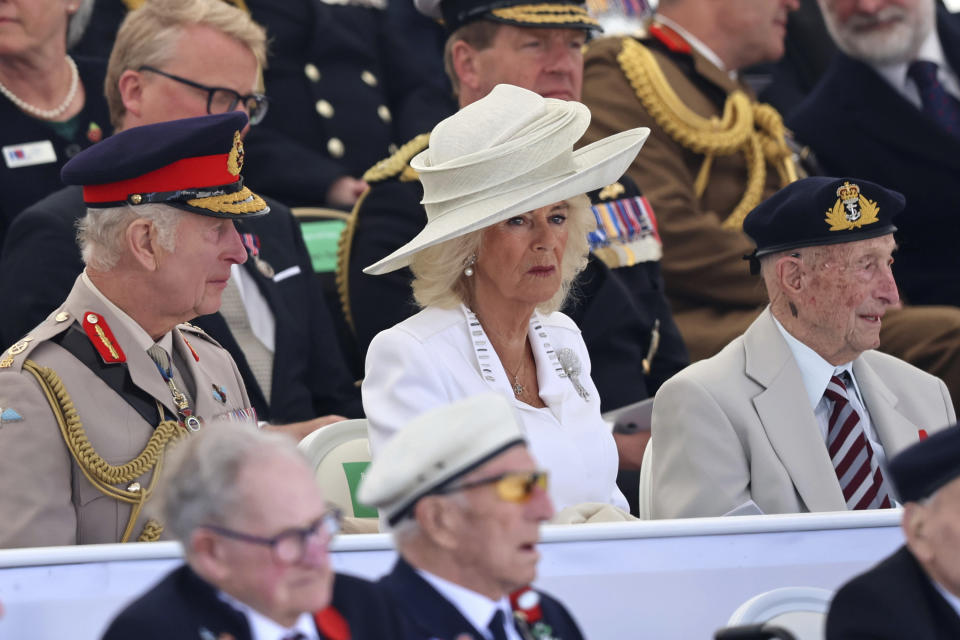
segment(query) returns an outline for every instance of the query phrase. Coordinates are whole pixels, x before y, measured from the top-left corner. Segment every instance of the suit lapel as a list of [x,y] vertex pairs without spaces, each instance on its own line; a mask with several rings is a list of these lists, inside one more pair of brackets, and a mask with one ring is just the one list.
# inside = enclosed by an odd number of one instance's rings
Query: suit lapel
[[776,326],[768,307],[744,334],[744,347],[746,359],[746,375],[765,388],[752,400],[761,424],[780,461],[787,471],[795,488],[809,511],[827,511],[846,510],[846,504],[805,390],[802,376],[789,348]]
[[883,447],[888,460],[895,454],[918,440],[918,429],[928,425],[917,425],[897,411],[898,398],[862,356],[854,361],[853,367],[857,382],[872,423]]
[[410,620],[418,629],[424,637],[431,638],[435,637],[452,639],[461,637],[465,634],[476,640],[483,640],[484,636],[471,625],[462,615],[459,610],[429,584],[402,558],[398,558],[392,572],[379,581],[396,604],[402,616]]

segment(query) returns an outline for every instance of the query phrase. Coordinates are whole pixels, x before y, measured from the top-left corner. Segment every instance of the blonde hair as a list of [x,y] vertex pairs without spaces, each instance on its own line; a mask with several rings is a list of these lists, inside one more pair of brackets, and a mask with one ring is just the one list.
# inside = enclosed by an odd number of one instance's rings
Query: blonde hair
[[[414,275],[412,285],[414,299],[420,307],[431,306],[450,309],[468,303],[469,285],[467,278],[463,273],[469,259],[480,250],[484,230],[481,229],[419,251],[411,259],[410,267]],[[551,313],[560,309],[570,293],[576,275],[586,267],[589,251],[588,233],[596,227],[596,220],[591,209],[589,198],[585,194],[566,199],[569,208],[567,214],[568,237],[560,267],[561,285],[554,296],[536,308],[542,313]]]
[[77,221],[77,240],[84,264],[98,271],[108,271],[116,265],[125,250],[125,233],[130,224],[137,219],[148,219],[156,230],[158,243],[165,250],[172,253],[175,249],[176,230],[185,212],[179,209],[161,204],[152,203],[134,207],[130,205],[99,209],[88,209],[87,214]]
[[179,41],[185,29],[190,26],[205,26],[216,30],[242,43],[253,53],[261,69],[266,68],[267,46],[266,31],[245,12],[220,0],[148,0],[138,9],[129,13],[120,27],[108,64],[104,88],[114,129],[120,130],[126,110],[119,89],[120,76],[127,70],[135,70],[145,65],[161,67],[175,55]]

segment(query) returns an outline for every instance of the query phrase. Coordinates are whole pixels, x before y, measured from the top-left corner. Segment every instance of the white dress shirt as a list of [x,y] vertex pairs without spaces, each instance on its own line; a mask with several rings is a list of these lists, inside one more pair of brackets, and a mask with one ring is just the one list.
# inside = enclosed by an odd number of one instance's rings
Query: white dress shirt
[[737,71],[728,69],[720,57],[708,46],[702,41],[676,22],[665,16],[657,14],[655,20],[659,22],[676,32],[687,41],[688,44],[701,55],[727,74],[733,80],[737,80]]
[[297,619],[294,625],[288,628],[283,626],[221,590],[218,594],[221,599],[245,615],[250,629],[251,640],[283,640],[298,632],[304,635],[307,640],[320,640],[316,627],[310,614],[302,613]]
[[[428,308],[376,336],[368,349],[362,392],[364,410],[368,420],[371,451],[374,458],[389,439],[410,420],[431,409],[464,398],[494,391],[508,398],[520,418],[533,457],[550,473],[549,492],[556,510],[586,502],[608,503],[627,511],[628,503],[615,484],[619,461],[616,445],[609,426],[601,419],[599,394],[590,378],[590,360],[578,328],[567,316],[557,312],[545,317],[535,312],[530,322],[529,338],[536,363],[540,397],[547,406],[539,409],[516,399],[510,380],[479,323],[470,327],[471,312],[463,306],[453,309]],[[579,374],[568,376],[559,362],[560,356],[579,362]]]
[[440,593],[447,600],[453,605],[474,628],[482,633],[487,640],[493,640],[493,636],[488,627],[495,612],[499,609],[504,613],[504,628],[508,640],[523,640],[512,623],[513,615],[510,605],[506,597],[495,601],[462,586],[446,580],[421,569],[415,569],[417,573]]
[[[945,57],[938,34],[934,27],[921,45],[915,59],[934,62],[938,65],[937,78],[947,92],[956,98],[960,99],[960,82]],[[909,63],[903,62],[889,65],[874,65],[873,68],[900,94],[907,100],[919,109],[923,107],[918,88],[912,79],[907,74]]]

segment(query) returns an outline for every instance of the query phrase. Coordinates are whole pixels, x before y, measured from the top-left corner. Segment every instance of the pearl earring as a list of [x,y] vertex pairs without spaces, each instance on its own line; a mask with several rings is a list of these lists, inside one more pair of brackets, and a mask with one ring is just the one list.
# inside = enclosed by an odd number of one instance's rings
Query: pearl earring
[[472,254],[467,260],[465,264],[465,267],[463,272],[466,277],[470,277],[474,274],[474,270],[473,266],[476,262],[476,255]]

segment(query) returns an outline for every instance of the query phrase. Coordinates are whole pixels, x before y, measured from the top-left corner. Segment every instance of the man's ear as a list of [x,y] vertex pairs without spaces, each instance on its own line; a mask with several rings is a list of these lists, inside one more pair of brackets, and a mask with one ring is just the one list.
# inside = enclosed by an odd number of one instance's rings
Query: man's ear
[[907,502],[904,506],[903,518],[901,524],[905,537],[907,546],[913,554],[923,565],[932,558],[932,549],[927,536],[925,527],[928,507],[915,502]]
[[155,228],[151,222],[144,218],[138,218],[129,224],[126,230],[125,239],[129,251],[136,261],[147,271],[154,271],[159,268],[161,247],[157,241]]
[[212,532],[202,528],[194,530],[187,544],[186,554],[190,565],[196,573],[209,582],[219,585],[230,572],[230,564],[224,554],[224,550],[218,539]]
[[143,95],[143,87],[144,77],[141,72],[129,69],[122,73],[118,81],[118,88],[121,99],[125,108],[129,113],[138,118],[142,117],[144,100]]
[[777,279],[782,290],[792,299],[801,292],[804,284],[802,276],[803,272],[801,258],[790,255],[779,258],[775,264]]
[[479,89],[479,76],[477,54],[479,52],[463,40],[459,40],[452,44],[450,52],[453,69],[459,80],[461,87],[465,87],[475,91]]
[[441,496],[428,496],[419,500],[414,509],[414,515],[423,533],[433,540],[436,545],[445,549],[452,550],[457,547],[460,537],[462,514],[459,506]]

